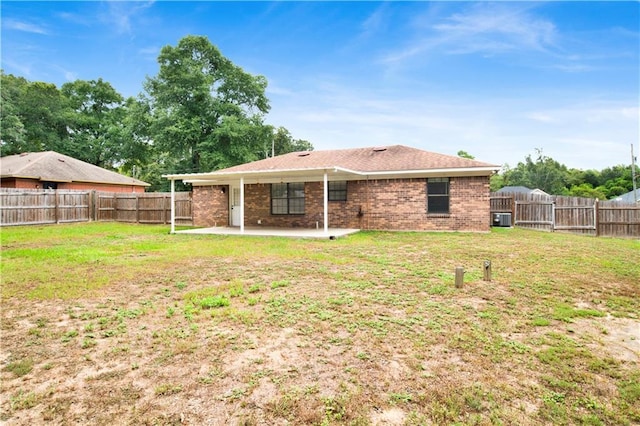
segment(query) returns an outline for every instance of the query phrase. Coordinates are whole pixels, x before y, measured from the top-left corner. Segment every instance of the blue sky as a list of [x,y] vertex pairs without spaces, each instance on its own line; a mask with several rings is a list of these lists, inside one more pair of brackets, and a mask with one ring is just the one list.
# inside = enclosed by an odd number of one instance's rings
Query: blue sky
[[206,35],[230,60],[252,74],[264,75],[270,83],[267,92],[272,107],[265,121],[289,129],[294,137],[311,141],[317,150],[399,144],[453,155],[463,149],[482,161],[513,166],[537,149],[569,167],[594,170],[630,162],[630,143],[639,153],[640,115],[640,2],[346,2],[18,2],[2,0],[1,58],[3,71],[35,81],[53,82],[59,87],[66,81],[104,79],[125,97],[140,94],[145,77],[158,74],[157,55],[164,45],[176,45],[186,34]]

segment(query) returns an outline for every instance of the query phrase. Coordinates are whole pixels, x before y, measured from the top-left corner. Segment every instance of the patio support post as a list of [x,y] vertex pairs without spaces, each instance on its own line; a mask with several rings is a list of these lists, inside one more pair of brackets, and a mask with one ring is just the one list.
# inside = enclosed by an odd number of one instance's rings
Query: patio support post
[[174,179],[170,179],[171,185],[170,183],[171,191],[171,228],[170,232],[171,234],[175,233],[175,183]]
[[324,210],[323,214],[324,214],[323,220],[324,226],[324,233],[327,234],[328,232],[328,176],[326,171],[325,170],[323,182],[324,180],[324,191],[323,198],[324,206]]
[[242,176],[240,179],[240,233],[243,234],[244,232],[244,221],[245,223],[244,216],[244,179]]

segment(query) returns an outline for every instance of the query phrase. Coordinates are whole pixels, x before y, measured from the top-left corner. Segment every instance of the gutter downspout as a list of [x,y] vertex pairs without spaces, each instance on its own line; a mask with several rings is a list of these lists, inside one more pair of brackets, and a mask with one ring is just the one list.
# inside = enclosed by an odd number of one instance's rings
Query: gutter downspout
[[324,233],[328,235],[328,176],[326,170],[324,173],[323,182],[324,186],[323,193],[323,202],[324,208],[323,215]]
[[171,228],[170,233],[173,234],[175,233],[175,183],[174,179],[171,179],[171,210]]

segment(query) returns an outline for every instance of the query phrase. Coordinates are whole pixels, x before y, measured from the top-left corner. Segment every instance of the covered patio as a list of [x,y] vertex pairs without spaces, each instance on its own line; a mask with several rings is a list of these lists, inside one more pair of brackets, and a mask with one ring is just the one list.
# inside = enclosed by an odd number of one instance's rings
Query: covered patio
[[244,231],[237,227],[209,227],[175,231],[178,234],[193,234],[212,235],[235,236],[239,235],[246,236],[266,236],[277,237],[300,238],[327,239],[335,239],[356,233],[360,231],[359,229],[344,229],[334,228],[322,229],[283,228],[265,227],[244,227]]
[[[176,233],[175,226],[175,181],[179,180],[197,186],[216,185],[229,187],[230,226],[215,226],[211,228],[193,229],[188,232],[227,235],[275,235],[295,237],[318,238],[336,237],[356,232],[360,229],[350,229],[330,228],[328,213],[328,181],[333,180],[345,180],[365,177],[360,173],[338,167],[328,168],[319,168],[235,171],[221,171],[206,173],[171,175],[162,175],[171,181],[171,233]],[[250,227],[245,224],[245,189],[248,184],[270,184],[283,182],[320,182],[322,186],[322,217],[317,222],[320,228],[286,228],[264,227]]]

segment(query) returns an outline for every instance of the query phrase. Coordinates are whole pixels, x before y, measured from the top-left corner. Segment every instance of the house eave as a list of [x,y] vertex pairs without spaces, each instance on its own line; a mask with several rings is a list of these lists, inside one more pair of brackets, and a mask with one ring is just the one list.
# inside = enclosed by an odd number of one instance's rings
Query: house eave
[[164,178],[171,180],[181,180],[194,186],[215,185],[226,185],[232,182],[236,182],[243,178],[245,184],[266,183],[273,183],[286,181],[291,182],[309,182],[322,181],[326,172],[329,180],[401,179],[408,178],[451,177],[484,176],[489,176],[498,171],[499,167],[450,168],[415,170],[367,171],[351,170],[337,166],[330,167],[307,169],[287,169],[204,173],[163,175]]
[[2,175],[0,178],[5,179],[20,179],[33,180],[50,182],[65,183],[69,183],[73,181],[67,179],[53,178],[49,178],[40,176],[18,175]]
[[23,179],[36,180],[42,182],[70,183],[100,184],[103,185],[131,186],[149,187],[151,184],[144,182],[129,182],[131,183],[123,182],[119,182],[97,181],[92,180],[72,179],[65,179],[48,177],[38,176],[5,175],[1,175],[0,178],[5,179]]

